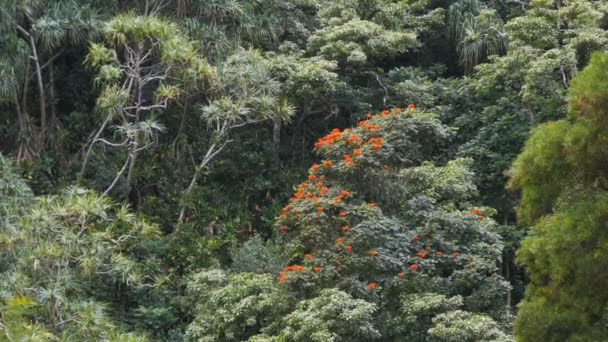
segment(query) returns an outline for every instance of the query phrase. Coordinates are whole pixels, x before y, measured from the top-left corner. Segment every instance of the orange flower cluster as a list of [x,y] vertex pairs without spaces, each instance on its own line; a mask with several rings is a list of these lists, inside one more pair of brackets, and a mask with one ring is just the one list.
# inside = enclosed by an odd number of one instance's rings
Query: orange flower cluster
[[319,139],[314,145],[317,149],[325,145],[333,145],[336,141],[342,137],[342,132],[338,129],[336,128],[331,131],[331,133]]
[[482,215],[482,210],[480,208],[476,207],[475,207],[470,210],[470,212],[479,216],[477,217],[481,220],[486,218],[486,216]]
[[349,154],[345,154],[343,155],[344,163],[348,165],[354,166],[354,164],[352,158]]
[[295,271],[300,272],[304,270],[304,266],[295,264],[297,265],[292,265],[284,267],[279,273],[279,275],[275,278],[279,281],[287,281],[288,277],[287,276],[288,272]]
[[[391,115],[391,110],[383,110],[379,115],[367,114],[367,118],[358,122],[358,128],[352,130],[348,129],[343,130],[334,129],[327,135],[317,140],[314,144],[316,148],[328,148],[332,145],[336,145],[337,150],[332,149],[327,152],[328,159],[311,165],[308,177],[312,184],[301,183],[290,202],[307,201],[314,200],[314,205],[306,207],[314,211],[323,212],[327,215],[335,214],[334,208],[339,208],[345,197],[350,195],[350,191],[334,189],[329,185],[324,184],[321,180],[325,180],[327,176],[321,173],[331,172],[330,167],[337,166],[336,171],[340,171],[340,160],[345,165],[354,166],[359,157],[365,151],[382,149],[385,139],[377,133],[383,126],[385,119],[380,119],[380,116],[385,117]],[[347,219],[349,215],[345,210],[338,210],[337,215],[342,222],[336,228],[342,235],[337,238],[335,242],[337,249],[352,253],[358,250],[344,238],[350,229]],[[430,246],[426,246],[425,251],[418,251],[417,256],[423,260],[433,254],[439,256],[444,254],[440,251],[433,251]],[[299,213],[290,205],[283,208],[282,220]],[[286,280],[285,272],[300,270],[297,264],[286,268],[279,275],[282,281]],[[307,263],[312,266],[313,254],[305,254],[304,257]],[[416,270],[420,267],[418,263],[409,263],[409,270]],[[378,256],[379,252],[372,249],[367,252],[372,257]],[[317,273],[321,271],[321,265],[315,265],[311,270]],[[378,285],[374,282],[369,282],[367,287],[374,289]],[[289,221],[280,226],[282,230],[288,230]],[[396,274],[400,278],[404,278],[407,269]],[[407,111],[415,111],[415,105],[411,104],[407,107]],[[401,108],[394,108],[392,114],[401,114]],[[341,155],[336,153],[344,147],[353,152],[344,151]],[[418,241],[419,237],[415,234],[410,240]],[[391,170],[390,165],[384,165],[385,170]],[[367,203],[366,205],[373,208],[375,203]],[[336,264],[341,264],[341,260],[335,259]],[[391,130],[390,134],[396,134],[397,130]],[[363,144],[369,146],[367,150]],[[332,197],[325,197],[330,193]]]

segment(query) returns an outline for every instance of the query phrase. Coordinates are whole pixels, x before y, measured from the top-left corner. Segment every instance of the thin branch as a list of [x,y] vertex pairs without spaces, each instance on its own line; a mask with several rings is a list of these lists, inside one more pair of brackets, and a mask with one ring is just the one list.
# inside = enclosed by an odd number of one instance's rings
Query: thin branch
[[109,187],[104,191],[103,196],[107,196],[109,193],[117,183],[120,178],[124,173],[126,169],[129,164],[130,159],[131,161],[131,157],[130,154],[127,158],[125,163],[113,181]]
[[[222,151],[227,144],[234,140],[227,140],[216,150],[217,143],[212,144],[208,150],[205,156],[197,168],[196,168],[190,183],[188,187],[185,192],[186,194],[190,194],[198,178],[199,173],[216,155]],[[187,205],[183,204],[179,214],[177,226],[177,231],[183,222],[185,214],[186,206]]]
[[248,120],[241,123],[230,126],[227,127],[230,129],[246,126],[245,125],[257,123],[267,121],[270,119],[259,119],[257,120]]
[[102,138],[99,138],[94,141],[96,142],[98,141],[111,146],[117,147],[122,146],[126,146],[128,141],[128,139],[120,143],[113,143],[106,140]]
[[372,71],[367,71],[367,73],[372,75],[375,76],[376,80],[383,89],[385,94],[383,98],[383,106],[386,106],[388,101],[389,93],[388,89],[378,74]]

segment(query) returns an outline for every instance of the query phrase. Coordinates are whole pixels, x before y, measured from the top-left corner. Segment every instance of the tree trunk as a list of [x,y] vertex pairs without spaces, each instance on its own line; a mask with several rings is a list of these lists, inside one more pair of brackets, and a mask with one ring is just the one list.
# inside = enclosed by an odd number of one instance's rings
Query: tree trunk
[[282,120],[279,118],[277,118],[273,120],[273,160],[276,168],[277,167],[278,169],[280,162],[280,140],[281,136]]
[[136,136],[134,140],[129,146],[130,150],[129,153],[130,161],[126,182],[126,192],[127,196],[130,194],[131,190],[131,185],[133,176],[133,172],[134,168],[138,155],[138,148],[139,144],[138,141],[138,137]]
[[173,157],[177,160],[177,145],[185,127],[187,115],[188,105],[188,99],[185,99],[182,110],[179,127],[175,138],[173,141],[172,146]]
[[56,131],[58,127],[58,121],[56,109],[56,99],[55,88],[54,67],[52,61],[49,65],[49,101],[51,113],[50,122],[50,130]]
[[101,127],[98,130],[91,141],[91,142],[83,158],[81,169],[78,175],[79,177],[83,177],[86,169],[87,163],[93,148],[97,140],[100,136],[109,122],[111,117],[110,115],[107,115],[103,122]]
[[36,69],[36,74],[39,93],[40,117],[40,142],[42,148],[45,145],[47,124],[46,99],[41,69],[38,55],[37,50],[33,36],[30,34],[29,36],[30,44],[32,51],[32,58],[34,62]]

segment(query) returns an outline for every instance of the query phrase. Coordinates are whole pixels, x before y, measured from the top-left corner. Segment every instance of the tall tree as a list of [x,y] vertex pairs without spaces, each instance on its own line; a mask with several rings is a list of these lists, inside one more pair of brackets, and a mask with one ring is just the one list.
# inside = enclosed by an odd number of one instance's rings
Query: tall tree
[[518,211],[520,222],[530,227],[530,235],[523,241],[517,259],[526,266],[531,281],[527,289],[525,300],[521,303],[516,325],[516,338],[522,341],[603,341],[608,335],[608,293],[604,290],[608,284],[608,237],[606,233],[608,229],[608,153],[605,148],[608,142],[608,53],[597,53],[592,56],[590,65],[580,72],[572,82],[569,95],[569,118],[539,126],[528,141],[524,150],[515,162],[512,171],[511,187],[522,190],[522,196]]
[[[26,1],[3,0],[0,5],[0,46],[8,52],[0,57],[0,72],[5,74],[6,79],[0,92],[16,109],[18,117],[18,129],[19,159],[29,159],[45,145],[49,128],[57,125],[55,106],[56,95],[53,62],[64,50],[65,46],[81,44],[95,37],[98,26],[98,16],[95,10],[71,0],[67,1],[40,0]],[[31,133],[28,110],[28,89],[32,76],[35,80],[37,93],[39,116],[39,129]],[[51,108],[51,118],[46,111]]]
[[[180,30],[175,23],[152,16],[138,16],[131,14],[123,14],[117,16],[104,25],[104,43],[91,45],[87,59],[88,63],[100,70],[96,80],[104,86],[97,104],[104,117],[100,127],[93,134],[85,149],[80,175],[84,175],[89,158],[96,144],[102,143],[109,146],[125,149],[127,153],[124,164],[103,193],[108,194],[124,176],[125,180],[125,193],[129,193],[132,183],[134,167],[140,153],[155,142],[157,133],[163,130],[163,125],[155,119],[168,106],[169,102],[180,95],[183,84],[203,80],[209,76],[209,69],[206,60],[198,55],[194,47]],[[104,138],[103,134],[113,122],[119,122],[116,131],[121,138],[119,142],[111,142]]]

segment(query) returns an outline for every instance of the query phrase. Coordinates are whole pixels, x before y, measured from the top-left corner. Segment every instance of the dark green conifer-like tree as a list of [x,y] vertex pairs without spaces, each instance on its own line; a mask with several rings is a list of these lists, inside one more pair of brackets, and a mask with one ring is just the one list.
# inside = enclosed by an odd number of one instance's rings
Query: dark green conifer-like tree
[[526,265],[531,280],[516,322],[516,338],[520,341],[604,341],[608,335],[608,292],[604,291],[608,283],[608,163],[608,57],[607,53],[597,53],[592,56],[590,65],[577,75],[570,90],[568,118],[538,126],[513,166],[512,187],[522,189],[522,197],[519,207],[519,218],[522,223],[531,226],[529,235],[523,242],[518,254],[518,260]]

